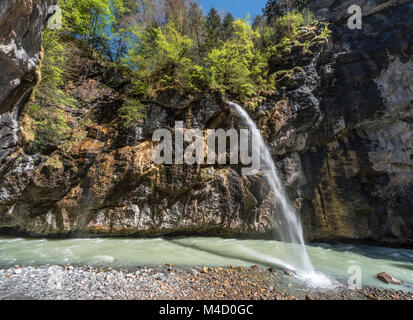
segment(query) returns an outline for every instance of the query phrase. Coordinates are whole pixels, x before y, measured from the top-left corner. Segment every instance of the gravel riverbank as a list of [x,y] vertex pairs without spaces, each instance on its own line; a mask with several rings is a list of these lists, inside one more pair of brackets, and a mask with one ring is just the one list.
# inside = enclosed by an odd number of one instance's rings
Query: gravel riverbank
[[6,300],[15,299],[26,299],[101,300],[106,299],[123,300],[127,299],[140,300],[231,300],[239,299],[246,300],[268,300],[335,299],[366,300],[370,299],[401,300],[413,300],[413,294],[404,292],[369,288],[353,291],[341,286],[331,290],[318,290],[305,288],[293,277],[288,275],[281,270],[269,270],[256,268],[246,269],[241,267],[219,268],[176,268],[172,265],[153,268],[144,267],[132,269],[123,269],[101,268],[89,266],[56,266],[47,265],[43,266],[18,266],[0,269],[0,299]]

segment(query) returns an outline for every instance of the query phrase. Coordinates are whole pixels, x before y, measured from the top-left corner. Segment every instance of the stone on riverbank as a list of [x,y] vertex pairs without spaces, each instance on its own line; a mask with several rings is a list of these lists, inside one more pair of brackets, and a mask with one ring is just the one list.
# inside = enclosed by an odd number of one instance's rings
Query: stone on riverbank
[[382,281],[388,284],[401,285],[404,283],[400,280],[390,275],[385,272],[383,272],[378,274],[377,273],[377,278]]

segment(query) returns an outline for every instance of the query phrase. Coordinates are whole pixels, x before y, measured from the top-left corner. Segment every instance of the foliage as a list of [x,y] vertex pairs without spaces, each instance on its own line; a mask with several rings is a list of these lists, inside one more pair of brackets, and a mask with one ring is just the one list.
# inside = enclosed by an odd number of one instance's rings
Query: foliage
[[66,47],[64,43],[56,33],[56,32],[50,30],[46,30],[43,34],[43,41],[42,43],[44,59],[42,61],[42,67],[41,71],[42,75],[42,80],[41,85],[44,89],[52,87],[54,89],[63,86],[63,76],[67,64],[67,60],[65,55]]
[[57,108],[47,108],[43,105],[37,104],[31,104],[27,115],[34,120],[34,139],[30,145],[29,150],[34,153],[48,154],[54,150],[59,145],[60,141],[66,138],[70,132],[70,128],[67,123],[64,112]]
[[221,28],[221,32],[220,38],[225,41],[231,38],[234,31],[234,25],[233,27],[234,22],[234,18],[232,14],[230,13],[228,13],[223,20]]
[[[192,95],[207,90],[219,90],[229,98],[256,105],[262,96],[272,92],[275,87],[274,77],[268,72],[270,59],[275,56],[282,57],[292,46],[296,45],[302,28],[314,25],[314,16],[304,8],[306,0],[283,0],[269,1],[268,8],[278,9],[277,14],[269,20],[269,14],[257,16],[252,25],[247,18],[235,20],[230,13],[223,16],[213,7],[206,15],[197,0],[59,0],[63,13],[63,30],[58,32],[48,31],[44,33],[44,56],[42,70],[42,82],[35,92],[35,97],[29,112],[35,132],[35,141],[31,144],[36,152],[45,152],[66,138],[69,124],[62,111],[77,107],[76,101],[63,91],[68,72],[69,54],[64,39],[68,35],[78,39],[90,57],[98,56],[110,61],[113,68],[124,75],[125,68],[133,88],[128,88],[128,94],[135,97],[127,99],[118,112],[124,126],[129,127],[143,119],[146,113],[145,108],[140,101],[154,98],[163,90],[172,88],[184,95]],[[327,26],[319,36],[328,37],[329,31]]]
[[314,19],[308,11],[298,12],[291,9],[304,7],[304,1],[282,1],[276,2],[286,8],[287,13],[268,25],[263,15],[257,17],[252,25],[245,19],[235,20],[230,13],[221,18],[220,14],[214,7],[204,16],[200,4],[193,0],[62,0],[67,19],[75,22],[68,30],[81,38],[85,44],[93,49],[98,48],[113,61],[123,64],[131,70],[136,94],[142,98],[154,98],[161,89],[174,88],[185,94],[191,94],[207,89],[215,89],[239,99],[245,99],[269,90],[274,81],[268,76],[268,59],[277,49],[278,44],[289,45],[297,36],[300,27],[311,24]]
[[268,0],[266,5],[263,11],[266,18],[269,23],[270,23],[276,19],[287,14],[293,10],[300,10],[298,11],[304,10],[306,6],[311,0]]
[[217,10],[215,8],[211,8],[211,9],[206,17],[204,29],[205,27],[205,47],[207,51],[211,50],[216,47],[220,39],[220,33],[222,26],[222,22]]
[[131,52],[129,60],[125,61],[133,68],[136,69],[135,83],[137,87],[137,93],[152,97],[162,88],[173,87],[183,91],[188,88],[195,88],[193,81],[198,77],[198,69],[191,60],[191,54],[193,51],[194,41],[188,37],[180,33],[175,27],[174,23],[171,22],[163,29],[158,26],[152,26],[145,29],[139,36],[139,43]]
[[284,38],[295,39],[298,33],[298,29],[304,26],[307,26],[314,22],[314,17],[310,11],[304,11],[303,13],[293,10],[286,14],[287,15],[282,16],[275,20],[273,25],[275,32],[276,39],[274,39],[274,42],[278,42]]
[[[197,46],[192,39],[178,31],[172,21],[164,28],[153,26],[147,28],[139,34],[139,44],[135,46],[131,52],[129,59],[124,59],[128,65],[136,70],[135,81],[137,93],[147,97],[154,97],[160,90],[172,87],[184,93],[194,93],[208,88],[215,89],[241,99],[254,95],[255,91],[267,84],[266,73],[267,61],[266,56],[255,44],[260,36],[244,18],[232,22],[231,26],[219,25],[220,30],[217,34],[223,36],[207,53],[205,57],[193,57]],[[229,14],[225,19],[228,24],[233,18]],[[215,17],[214,12],[209,17]],[[227,34],[221,32],[226,29]]]
[[107,27],[116,22],[115,13],[116,11],[117,15],[122,15],[124,11],[123,2],[122,0],[63,0],[58,3],[61,7],[65,21],[65,29],[75,35],[79,36],[86,48],[91,54],[93,49],[102,48],[106,47],[106,41],[108,38],[106,31]]
[[254,62],[254,40],[259,36],[245,20],[239,19],[233,23],[234,32],[232,37],[210,52],[205,61],[205,69],[212,87],[220,90],[224,93],[227,92],[233,95],[238,93],[242,96],[248,96],[253,94],[254,90],[254,83],[253,79],[254,73],[260,73],[260,66]]
[[130,128],[131,127],[146,117],[146,108],[139,100],[132,98],[130,98],[125,101],[119,111],[123,126],[126,128]]
[[68,135],[70,128],[64,112],[61,107],[74,108],[77,106],[77,102],[62,90],[65,80],[65,75],[67,72],[68,58],[66,54],[67,48],[59,32],[47,30],[43,33],[43,57],[41,69],[42,79],[38,86],[34,91],[33,101],[29,105],[27,114],[32,120],[32,127],[34,139],[29,147],[30,151],[36,153],[47,153],[58,145],[60,141]]
[[326,24],[323,28],[323,29],[320,36],[327,39],[328,38],[331,36],[331,30],[329,28],[329,24]]

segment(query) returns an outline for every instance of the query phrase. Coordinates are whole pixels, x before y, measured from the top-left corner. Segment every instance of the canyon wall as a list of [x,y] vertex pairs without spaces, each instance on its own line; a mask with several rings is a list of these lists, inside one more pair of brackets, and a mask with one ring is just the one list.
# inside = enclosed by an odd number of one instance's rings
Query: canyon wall
[[[310,7],[321,18],[329,21],[333,32],[327,48],[305,70],[302,81],[303,86],[288,88],[286,95],[289,101],[289,117],[274,141],[273,152],[288,185],[289,193],[302,217],[308,238],[314,241],[360,241],[412,245],[413,237],[413,52],[413,1],[326,1],[312,1]],[[346,22],[350,16],[347,11],[352,4],[359,4],[363,13],[362,30],[350,30]]]
[[57,3],[57,0],[2,0],[0,7],[0,64],[1,68],[0,77],[0,208],[9,207],[20,197],[21,193],[33,177],[35,169],[41,164],[41,157],[37,156],[26,155],[23,151],[20,137],[21,133],[19,119],[22,114],[36,84],[40,81],[41,41],[41,35],[48,19],[53,13],[49,8]]
[[[328,42],[321,36],[322,26],[300,30],[300,43],[271,59],[271,70],[277,76],[277,93],[268,97],[262,106],[251,112],[269,145],[293,204],[303,220],[306,237],[311,241],[336,242],[366,242],[411,246],[413,242],[413,132],[412,128],[413,72],[413,1],[339,1],[319,0],[310,2],[310,8],[322,19],[329,22],[332,34]],[[174,128],[175,121],[183,121],[187,129],[237,128],[243,125],[218,92],[206,92],[192,98],[182,97],[174,90],[163,92],[155,101],[147,101],[147,119],[128,131],[120,126],[116,112],[122,103],[116,73],[95,63],[76,83],[67,84],[67,89],[85,106],[83,110],[64,110],[73,123],[72,137],[49,155],[28,155],[24,152],[18,121],[20,106],[13,96],[22,97],[21,104],[27,101],[24,93],[31,89],[34,79],[29,86],[11,87],[12,75],[3,74],[7,79],[0,109],[13,112],[0,115],[0,227],[3,233],[23,233],[36,236],[51,235],[186,235],[191,234],[257,237],[278,237],[273,231],[273,209],[276,203],[261,175],[246,177],[241,175],[241,167],[224,165],[176,166],[156,166],[152,160],[152,133],[159,128]],[[363,8],[363,30],[350,30],[347,25],[349,5],[357,3]],[[32,56],[36,60],[39,44],[33,36]],[[19,74],[22,84],[30,72],[22,67]],[[75,126],[83,119],[91,119],[86,126]],[[36,7],[45,9],[46,1],[39,0]],[[35,20],[44,22],[45,16],[37,13]]]
[[27,102],[27,98],[30,94],[33,87],[40,79],[39,64],[41,52],[41,35],[48,18],[55,12],[48,9],[53,5],[56,5],[57,0],[3,0],[0,5],[0,62],[2,69],[0,75],[0,114],[11,111],[17,106],[22,106]]

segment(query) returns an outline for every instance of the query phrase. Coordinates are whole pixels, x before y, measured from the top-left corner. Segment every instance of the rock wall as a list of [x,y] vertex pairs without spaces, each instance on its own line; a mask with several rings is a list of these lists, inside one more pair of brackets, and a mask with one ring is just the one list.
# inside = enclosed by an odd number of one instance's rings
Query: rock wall
[[1,67],[0,78],[0,213],[4,208],[8,208],[14,204],[33,177],[35,169],[41,163],[41,157],[27,155],[23,152],[20,137],[19,117],[30,97],[33,88],[40,79],[39,65],[41,58],[41,35],[47,21],[52,13],[48,6],[57,4],[57,0],[3,0],[0,4],[0,63]]
[[3,0],[0,5],[0,63],[2,67],[2,71],[0,74],[0,114],[13,110],[17,104],[24,105],[34,85],[39,81],[40,73],[38,70],[38,66],[40,58],[41,40],[42,31],[48,19],[52,14],[48,8],[52,5],[56,5],[57,0]]
[[[339,241],[370,242],[397,245],[401,244],[411,246],[413,242],[413,53],[413,1],[325,1],[312,1],[310,6],[320,17],[330,22],[333,33],[327,48],[309,65],[305,67],[304,84],[300,87],[291,88],[287,93],[291,115],[274,141],[277,145],[273,150],[289,188],[289,193],[302,217],[308,238],[313,241]],[[359,4],[363,11],[363,30],[350,30],[347,25],[348,17],[347,10],[353,4]]]
[[[413,46],[413,1],[349,1],[317,0],[310,3],[312,10],[331,24],[332,35],[328,43],[320,34],[322,25],[300,31],[300,41],[280,55],[271,58],[271,71],[276,73],[278,93],[266,99],[262,106],[252,113],[271,149],[292,201],[302,219],[307,238],[312,241],[335,242],[371,242],[389,245],[413,246],[413,156],[412,152]],[[156,166],[152,161],[153,144],[150,135],[158,128],[173,128],[175,121],[184,121],[186,128],[210,129],[239,127],[238,119],[218,93],[207,92],[191,99],[181,97],[174,91],[163,92],[156,101],[147,101],[147,119],[131,130],[120,128],[116,112],[122,103],[119,85],[112,84],[116,73],[96,69],[81,75],[79,82],[68,85],[66,89],[85,105],[84,110],[65,110],[76,125],[83,119],[94,119],[84,127],[74,125],[71,138],[48,156],[25,155],[21,147],[18,117],[20,106],[0,117],[0,230],[37,235],[131,235],[192,234],[259,237],[273,236],[273,210],[275,202],[261,176],[243,177],[238,166]],[[350,30],[347,26],[347,7],[357,2],[363,9],[363,30]],[[10,92],[16,92],[6,80],[3,101],[12,101]],[[0,103],[5,112],[13,109],[6,103]],[[26,95],[13,94],[19,97],[25,102]],[[37,44],[33,50],[34,58],[39,48]]]
[[[106,109],[122,103],[107,97],[90,102],[96,106],[88,112],[95,114],[101,113],[102,117],[83,131],[79,130],[74,136],[38,166],[31,180],[21,192],[13,192],[17,199],[6,194],[0,204],[0,223],[4,231],[16,231],[34,235],[128,235],[151,236],[174,234],[234,235],[263,236],[272,232],[272,214],[273,200],[261,177],[242,177],[236,168],[225,166],[156,166],[152,159],[154,144],[151,140],[154,129],[173,127],[176,119],[185,119],[187,128],[197,129],[231,127],[231,114],[219,95],[211,94],[199,97],[182,109],[175,108],[179,103],[162,108],[159,103],[151,103],[148,108],[148,121],[133,130],[123,133],[117,122],[107,118]],[[8,171],[15,180],[22,174]],[[12,182],[6,185],[17,186]]]

